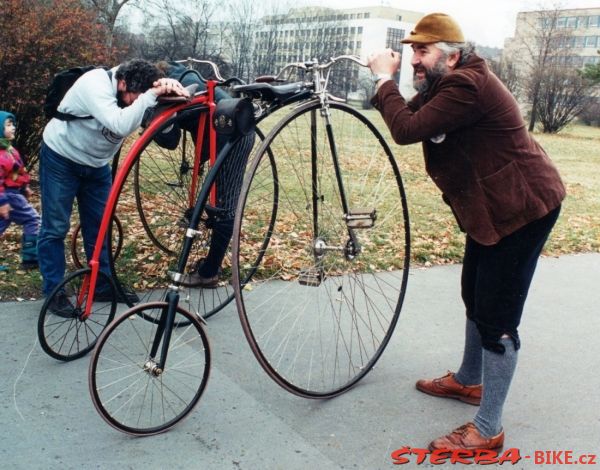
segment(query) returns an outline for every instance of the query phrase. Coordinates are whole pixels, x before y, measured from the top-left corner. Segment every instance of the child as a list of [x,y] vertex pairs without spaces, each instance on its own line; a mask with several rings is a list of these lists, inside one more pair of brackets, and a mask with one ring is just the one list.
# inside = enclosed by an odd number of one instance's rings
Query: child
[[2,132],[0,139],[0,238],[12,222],[23,226],[21,258],[21,268],[29,269],[38,267],[37,252],[37,238],[40,221],[40,216],[33,207],[29,204],[28,199],[32,194],[29,185],[30,177],[18,152],[11,143],[15,136],[15,115],[4,111],[0,111],[0,132]]

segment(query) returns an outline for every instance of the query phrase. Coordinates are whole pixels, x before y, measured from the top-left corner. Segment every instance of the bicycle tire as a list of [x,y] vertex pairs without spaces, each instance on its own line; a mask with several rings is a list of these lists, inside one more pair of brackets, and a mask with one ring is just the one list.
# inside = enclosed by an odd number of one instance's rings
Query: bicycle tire
[[[82,260],[82,256],[86,256],[83,247],[83,241],[81,238],[81,225],[77,224],[71,235],[70,250],[72,260],[76,269],[83,269],[85,266]],[[115,215],[113,218],[114,225],[116,232],[111,225],[111,242],[114,247],[112,256],[117,260],[123,247],[123,228],[120,219]]]
[[[371,122],[350,106],[339,103],[328,103],[332,132],[327,132],[320,102],[315,100],[300,106],[279,121],[267,136],[249,168],[236,213],[233,244],[234,268],[233,274],[237,308],[243,329],[252,350],[262,367],[273,380],[291,393],[308,398],[328,398],[341,394],[355,385],[372,369],[390,340],[399,317],[406,290],[410,255],[410,234],[407,203],[400,173],[390,149],[383,137]],[[276,156],[279,192],[276,222],[271,228],[262,215],[259,195],[269,198],[262,188],[272,186],[264,161],[267,148]],[[335,135],[339,170],[349,206],[349,214],[344,213],[332,155],[331,139]],[[264,233],[268,229],[270,242],[257,257],[256,252]],[[246,260],[259,257],[263,262],[256,268],[247,265]],[[348,229],[351,224],[358,243],[363,251],[358,251]],[[252,270],[252,280],[244,285],[248,270]],[[347,224],[344,215],[351,215]]]
[[[174,255],[179,253],[193,207],[189,207],[189,191],[193,171],[194,145],[188,133],[185,131],[178,147],[173,150],[164,149],[153,142],[154,138],[175,121],[168,120],[151,135],[146,136],[147,143],[135,158],[133,186],[140,220],[151,241],[167,256],[171,257],[172,266],[176,259]],[[185,307],[206,319],[220,311],[234,299],[233,287],[230,282],[231,274],[231,248],[230,245],[222,265],[219,284],[213,289],[185,286],[181,287],[181,302]],[[201,219],[198,236],[194,243],[185,272],[194,271],[194,263],[203,259],[208,251],[212,232],[210,225],[210,217],[205,213]],[[165,277],[153,291],[148,291],[142,300],[163,300],[170,280]],[[193,196],[195,201],[208,173],[205,162],[200,167],[200,172],[196,190]],[[170,188],[158,200],[168,200],[158,214],[152,211],[161,204],[152,199],[152,195],[161,193],[162,188]],[[261,141],[265,137],[260,130],[256,129],[257,135]],[[274,166],[274,158],[272,154],[269,157]],[[275,213],[275,202],[270,211]],[[118,266],[115,266],[114,272],[119,272]],[[150,220],[154,220],[156,225],[151,225]],[[206,205],[206,200],[201,203]]]
[[194,145],[187,131],[182,131],[182,137],[179,145],[174,149],[164,148],[154,142],[155,137],[163,132],[164,126],[155,132],[152,136],[148,136],[148,143],[140,152],[135,161],[133,182],[136,205],[139,216],[146,233],[156,247],[169,256],[176,256],[178,247],[181,237],[188,225],[189,212],[193,209],[193,201],[195,201],[205,173],[204,169],[205,163],[200,165],[199,183],[193,195],[189,195],[194,169]]
[[[182,315],[188,323],[188,327],[174,330],[169,345],[167,361],[163,370],[157,370],[155,360],[149,354],[163,308],[167,308],[167,302],[153,302],[134,306],[108,326],[99,339],[91,359],[88,375],[89,389],[94,406],[103,419],[112,427],[129,435],[144,436],[165,432],[189,415],[200,399],[205,389],[209,377],[211,358],[209,341],[203,326],[198,317],[177,305],[176,318]],[[153,316],[156,321],[150,322],[138,320],[139,316]]]
[[[55,287],[43,304],[38,320],[38,339],[43,350],[52,357],[65,362],[80,358],[93,349],[99,336],[104,329],[113,319],[116,311],[116,300],[115,288],[110,277],[99,271],[97,279],[103,279],[111,291],[111,301],[101,302],[93,301],[91,315],[84,320],[81,315],[87,306],[87,288],[91,272],[91,268],[84,268],[67,275],[60,284]],[[74,308],[73,315],[69,318],[60,317],[51,312],[50,303],[61,293],[66,293]]]

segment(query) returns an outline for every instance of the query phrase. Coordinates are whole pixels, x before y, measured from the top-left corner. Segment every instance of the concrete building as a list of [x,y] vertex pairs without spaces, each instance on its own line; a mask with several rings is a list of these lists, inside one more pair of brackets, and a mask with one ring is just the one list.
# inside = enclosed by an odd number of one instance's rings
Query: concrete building
[[[372,51],[388,47],[403,52],[403,61],[399,79],[400,89],[410,95],[412,90],[412,68],[410,64],[411,48],[399,43],[412,29],[423,13],[382,6],[346,9],[333,9],[321,7],[309,7],[292,9],[286,14],[263,17],[263,25],[256,35],[256,52],[258,63],[267,64],[272,73],[279,70],[287,63],[318,58],[322,61],[333,56],[343,54],[355,54],[365,60]],[[350,93],[361,93],[358,84],[360,72],[353,66],[350,88]]]
[[600,8],[588,8],[586,9],[569,9],[554,11],[535,11],[518,13],[515,33],[514,37],[506,40],[503,57],[511,60],[519,74],[527,74],[532,61],[537,61],[539,53],[543,48],[540,43],[546,42],[548,55],[545,64],[576,68],[581,68],[588,64],[600,64],[600,55],[598,51],[600,47]]

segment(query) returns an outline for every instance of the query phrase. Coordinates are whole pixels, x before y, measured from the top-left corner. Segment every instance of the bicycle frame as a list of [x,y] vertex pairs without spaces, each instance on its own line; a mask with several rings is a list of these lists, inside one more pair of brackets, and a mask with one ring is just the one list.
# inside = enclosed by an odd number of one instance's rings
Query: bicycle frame
[[[87,289],[82,289],[82,293],[79,300],[83,301],[87,290],[87,299],[93,299],[100,265],[99,261],[101,252],[109,229],[124,182],[136,162],[136,158],[142,148],[148,144],[148,137],[164,124],[173,114],[193,106],[204,106],[208,107],[208,113],[202,113],[197,135],[198,139],[205,138],[206,118],[211,122],[216,107],[214,90],[218,82],[211,80],[207,80],[207,92],[196,96],[190,101],[170,107],[158,115],[135,142],[129,150],[120,169],[116,173],[105,207],[103,216],[97,236],[93,254],[88,264],[91,269]],[[216,157],[216,131],[211,124],[208,131],[209,145],[209,163],[214,164]],[[196,145],[194,169],[195,173],[199,169],[202,144]],[[85,310],[82,315],[82,319],[86,319],[91,315],[92,302],[87,302]],[[212,187],[212,198],[216,198],[216,188]],[[197,185],[197,176],[192,184]],[[190,191],[190,200],[195,192]],[[192,206],[195,201],[190,201]],[[202,143],[201,139],[196,142]],[[118,291],[120,286],[116,285]]]
[[[172,274],[174,284],[169,286],[166,298],[167,305],[162,312],[149,355],[152,360],[153,373],[160,374],[164,369],[171,336],[174,326],[175,311],[179,302],[179,283],[182,279],[195,236],[204,208],[202,204],[196,202],[190,221],[190,228],[187,229],[183,245],[178,262],[177,272]],[[216,181],[216,175],[229,154],[231,149],[240,138],[226,142],[216,157],[211,151],[214,162],[205,181]],[[215,190],[215,184],[203,186],[198,196],[197,201],[210,200],[209,191],[212,195]],[[154,361],[161,343],[162,347],[158,364]],[[199,321],[206,322],[201,316]]]
[[[103,245],[109,229],[124,182],[135,162],[136,157],[148,142],[148,136],[154,133],[173,114],[195,105],[203,105],[208,107],[208,113],[202,113],[197,131],[192,180],[188,200],[189,207],[195,207],[194,195],[198,187],[198,174],[201,163],[202,142],[205,137],[206,127],[208,127],[209,149],[209,166],[214,167],[216,163],[216,131],[212,125],[206,126],[206,118],[211,124],[216,106],[215,99],[215,88],[219,82],[213,80],[206,80],[206,93],[194,97],[191,101],[170,107],[153,119],[150,124],[132,146],[126,156],[121,167],[114,178],[98,233],[93,254],[88,263],[91,269],[87,298],[93,299],[99,268],[99,260]],[[335,166],[337,169],[337,151],[329,119],[327,85],[329,75],[324,73],[337,61],[341,59],[351,60],[363,65],[355,56],[341,56],[322,66],[317,63],[291,64],[283,69],[280,75],[290,67],[304,68],[312,75],[313,97],[320,100],[322,109],[321,113],[325,118],[328,138]],[[315,230],[318,228],[317,207],[317,195],[316,150],[313,148],[312,158],[315,171],[313,175],[313,205]],[[336,171],[342,206],[346,215],[348,215],[348,206],[341,174]],[[356,250],[360,249],[352,228],[348,227],[348,232]],[[262,118],[290,103],[280,104],[270,107]],[[216,187],[214,183],[210,189],[210,203],[214,204],[216,197]],[[89,318],[92,304],[88,301],[82,319]],[[186,236],[185,250],[189,251],[193,239]],[[185,264],[180,256],[178,267],[179,274],[183,271]],[[116,288],[119,293],[123,289],[117,282]],[[311,137],[314,144],[314,133]],[[201,214],[197,214],[198,218],[197,223]]]

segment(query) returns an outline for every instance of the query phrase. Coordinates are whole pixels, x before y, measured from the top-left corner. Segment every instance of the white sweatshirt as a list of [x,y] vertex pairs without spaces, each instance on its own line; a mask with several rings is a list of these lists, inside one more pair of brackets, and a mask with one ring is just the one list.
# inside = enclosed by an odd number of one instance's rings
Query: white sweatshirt
[[117,152],[125,138],[139,127],[146,109],[156,104],[156,97],[150,89],[142,94],[129,106],[121,109],[117,103],[117,82],[115,75],[118,67],[114,67],[110,79],[105,69],[94,69],[81,76],[66,93],[58,108],[59,111],[79,116],[93,116],[93,119],[78,119],[70,121],[64,121],[54,118],[46,125],[43,135],[44,142],[54,151],[64,157],[77,163],[97,168],[107,164]]

